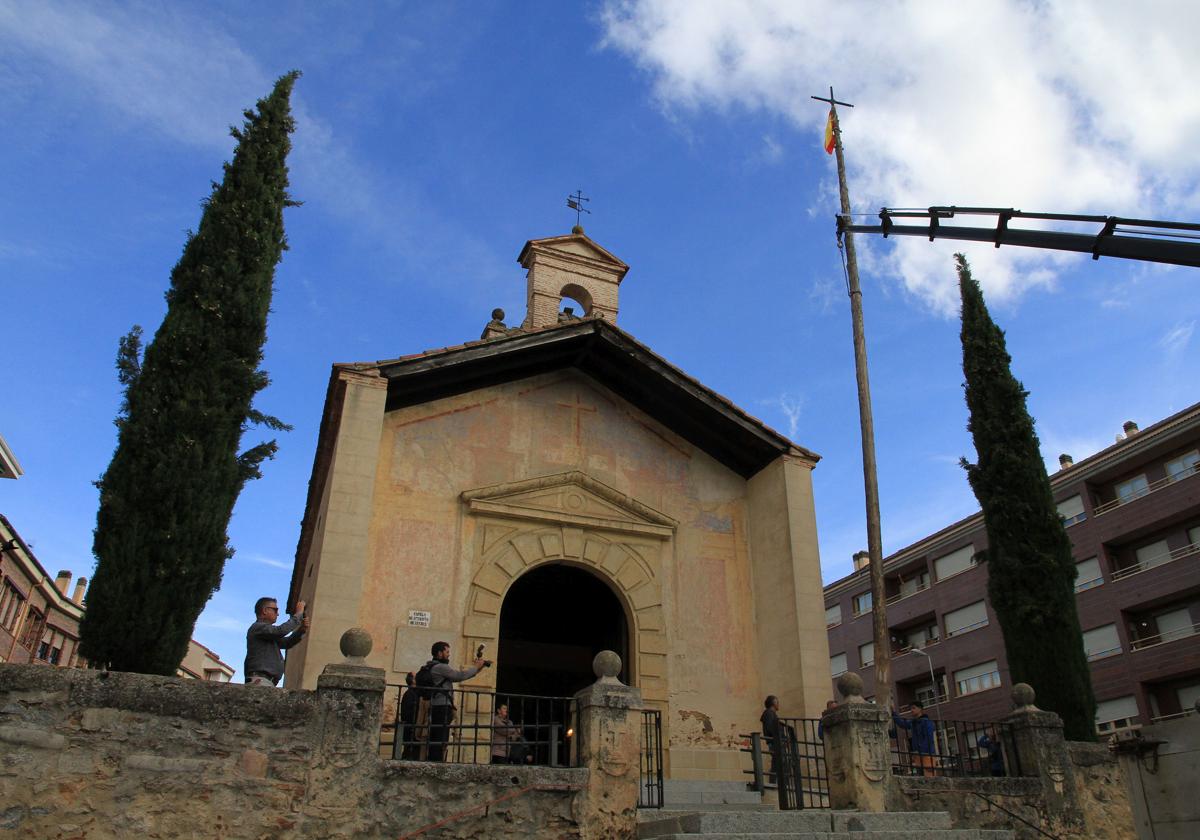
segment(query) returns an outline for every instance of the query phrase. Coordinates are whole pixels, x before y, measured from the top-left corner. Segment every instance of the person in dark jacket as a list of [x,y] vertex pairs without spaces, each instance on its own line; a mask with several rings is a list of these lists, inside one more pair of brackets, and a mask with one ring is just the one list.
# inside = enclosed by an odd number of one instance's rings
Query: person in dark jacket
[[492,663],[477,656],[471,667],[456,669],[450,665],[450,646],[448,642],[438,640],[431,648],[432,659],[428,662],[434,681],[430,699],[428,748],[427,757],[429,761],[443,761],[449,737],[450,727],[455,707],[453,700],[453,683],[469,679]]
[[305,601],[297,601],[295,611],[289,620],[279,625],[275,625],[279,612],[276,599],[267,597],[257,599],[254,607],[256,620],[247,631],[247,652],[243,670],[246,683],[250,685],[277,686],[284,673],[284,659],[282,651],[289,649],[301,641],[310,625],[310,619],[305,614]]
[[414,672],[407,672],[406,677],[406,687],[400,702],[400,713],[399,717],[400,725],[397,735],[398,740],[397,745],[402,748],[402,758],[406,760],[414,760],[418,759],[419,747],[416,737],[416,726],[419,706],[420,694],[415,685],[415,676]]
[[892,714],[893,720],[897,728],[903,728],[909,732],[910,750],[910,758],[919,775],[931,776],[936,775],[935,749],[935,731],[933,721],[926,717],[922,703],[915,702],[911,704],[908,718],[902,717],[893,709]]
[[992,777],[1002,777],[1005,775],[1003,753],[1001,745],[998,741],[991,738],[988,734],[985,734],[977,740],[978,746],[987,753],[989,764],[989,770]]
[[768,784],[775,784],[775,773],[777,749],[780,744],[780,723],[778,714],[780,706],[777,696],[769,694],[764,701],[764,710],[760,717],[763,735],[766,740],[771,761],[768,772]]

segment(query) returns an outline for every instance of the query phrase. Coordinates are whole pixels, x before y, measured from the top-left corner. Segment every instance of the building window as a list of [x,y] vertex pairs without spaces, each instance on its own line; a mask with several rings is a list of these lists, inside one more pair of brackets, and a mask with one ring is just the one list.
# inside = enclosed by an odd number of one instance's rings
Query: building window
[[949,697],[945,679],[945,674],[938,674],[936,683],[928,683],[916,688],[914,692],[914,699],[926,709],[945,700]]
[[43,632],[43,615],[36,609],[32,608],[28,610],[21,637],[20,644],[27,649],[32,650],[41,633]]
[[868,591],[853,597],[852,601],[854,616],[858,616],[871,611],[872,607],[872,593]]
[[1173,481],[1179,480],[1195,473],[1200,469],[1200,451],[1194,450],[1184,455],[1167,462],[1166,469],[1167,476]]
[[973,545],[968,545],[942,557],[936,558],[933,562],[936,580],[940,581],[970,569],[975,565],[973,561],[975,550]]
[[1064,527],[1068,527],[1072,525],[1085,520],[1086,516],[1082,499],[1079,495],[1075,495],[1057,504],[1057,511],[1063,522]]
[[48,660],[50,651],[50,643],[43,641],[38,646],[36,653],[36,658],[40,660]]
[[848,671],[846,653],[840,653],[830,657],[831,671],[831,676],[836,677]]
[[1001,686],[997,660],[987,662],[957,671],[954,674],[958,695],[965,696]]
[[1143,571],[1168,562],[1172,558],[1166,540],[1160,540],[1136,549],[1135,554],[1137,560],[1136,564],[1138,571]]
[[906,578],[902,575],[898,576],[898,589],[895,595],[889,599],[889,603],[909,597],[929,588],[929,575],[927,570],[921,569]]
[[1082,632],[1083,644],[1088,661],[1095,660],[1121,653],[1122,649],[1115,624],[1108,624]]
[[1135,697],[1131,695],[1103,701],[1097,704],[1095,719],[1097,732],[1102,734],[1128,728],[1136,722],[1139,714]]
[[1102,572],[1099,564],[1098,557],[1091,557],[1076,564],[1077,574],[1075,585],[1075,592],[1078,593],[1102,585],[1104,581]]
[[893,638],[898,644],[901,650],[907,650],[915,648],[924,648],[939,641],[939,627],[935,622],[926,626],[898,632]]
[[841,623],[841,608],[839,603],[826,608],[826,625],[828,629]]
[[0,627],[11,632],[19,616],[21,607],[25,600],[23,596],[10,581],[5,580],[3,588],[0,592]]
[[947,638],[962,634],[988,625],[988,619],[985,601],[982,600],[945,614],[943,619]]
[[869,642],[859,646],[859,655],[861,667],[866,667],[872,665],[874,661],[874,642]]
[[1121,503],[1126,503],[1149,493],[1149,485],[1145,475],[1140,475],[1116,485],[1116,495]]

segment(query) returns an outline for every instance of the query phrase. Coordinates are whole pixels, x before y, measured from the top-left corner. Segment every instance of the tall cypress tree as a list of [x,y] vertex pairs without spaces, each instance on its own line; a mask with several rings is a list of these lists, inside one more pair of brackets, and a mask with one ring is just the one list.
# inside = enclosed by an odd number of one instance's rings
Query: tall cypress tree
[[1069,541],[1053,499],[1033,421],[1026,408],[1027,393],[1012,373],[1003,332],[992,321],[978,283],[974,280],[964,254],[956,255],[962,303],[962,343],[966,398],[978,463],[961,462],[982,510],[988,537],[988,595],[1001,625],[1012,681],[1029,683],[1036,690],[1038,706],[1058,713],[1063,719],[1067,738],[1093,741],[1095,705],[1073,591],[1076,572]]
[[280,431],[289,427],[251,407],[253,397],[269,383],[260,366],[276,266],[286,246],[282,210],[289,205],[287,158],[294,123],[290,113],[290,95],[298,72],[281,77],[268,97],[258,102],[257,112],[246,111],[243,129],[230,129],[238,143],[221,184],[213,184],[196,232],[189,235],[181,258],[172,271],[165,318],[142,356],[139,326],[122,339],[116,365],[125,396],[117,418],[118,442],[112,461],[99,482],[100,502],[93,548],[97,563],[81,628],[81,653],[94,665],[113,669],[171,675],[183,658],[197,617],[220,583],[224,564],[232,555],[226,531],[237,498],[246,480],[261,477],[260,464],[276,452],[276,441],[259,443],[238,454],[244,432],[258,424]]

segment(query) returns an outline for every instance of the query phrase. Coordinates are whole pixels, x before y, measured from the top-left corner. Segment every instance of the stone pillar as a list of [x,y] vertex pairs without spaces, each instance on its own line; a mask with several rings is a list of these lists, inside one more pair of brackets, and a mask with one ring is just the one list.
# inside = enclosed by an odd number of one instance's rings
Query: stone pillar
[[830,807],[835,810],[857,810],[867,812],[882,812],[886,810],[886,790],[891,768],[888,731],[890,712],[865,701],[862,696],[863,684],[860,676],[850,671],[838,678],[837,687],[844,701],[835,708],[824,713],[821,718],[824,735],[826,765],[829,779]]
[[318,679],[316,695],[318,707],[314,730],[315,739],[309,797],[306,806],[309,818],[325,822],[330,832],[321,836],[342,836],[334,829],[340,825],[355,825],[364,803],[360,800],[372,790],[370,779],[379,766],[379,740],[386,675],[383,669],[366,666],[365,659],[374,644],[368,632],[360,628],[352,628],[342,635],[340,645],[344,658],[343,662],[326,666]]
[[[1035,696],[1033,688],[1025,683],[1018,683],[1011,689],[1014,711],[1003,721],[1011,726],[1022,776],[1040,778],[1045,800],[1051,812],[1062,813],[1075,809],[1078,804],[1072,765],[1064,736],[1062,719],[1056,713],[1040,710],[1034,704]],[[1013,767],[1012,756],[1008,756],[1008,766]],[[1005,744],[1008,751],[1011,745]]]
[[640,690],[621,683],[617,678],[621,668],[621,658],[613,651],[602,651],[594,658],[593,669],[598,681],[575,695],[578,712],[577,746],[581,765],[589,769],[588,786],[575,801],[576,819],[582,827],[586,840],[624,840],[637,837],[637,808],[640,780],[640,712],[642,701]]

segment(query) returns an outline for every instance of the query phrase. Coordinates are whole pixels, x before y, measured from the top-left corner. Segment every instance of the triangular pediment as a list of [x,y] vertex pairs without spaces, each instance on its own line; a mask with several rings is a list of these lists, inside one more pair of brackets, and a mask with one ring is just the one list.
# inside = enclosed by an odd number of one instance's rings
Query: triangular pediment
[[466,491],[460,495],[473,512],[490,514],[510,519],[526,520],[643,534],[665,538],[673,533],[676,523],[672,518],[638,501],[579,471],[574,471]]
[[628,265],[584,234],[569,234],[567,235],[528,240],[517,259],[521,264],[528,267],[528,262],[535,253],[554,254],[577,258],[606,265],[622,276],[628,271]]

